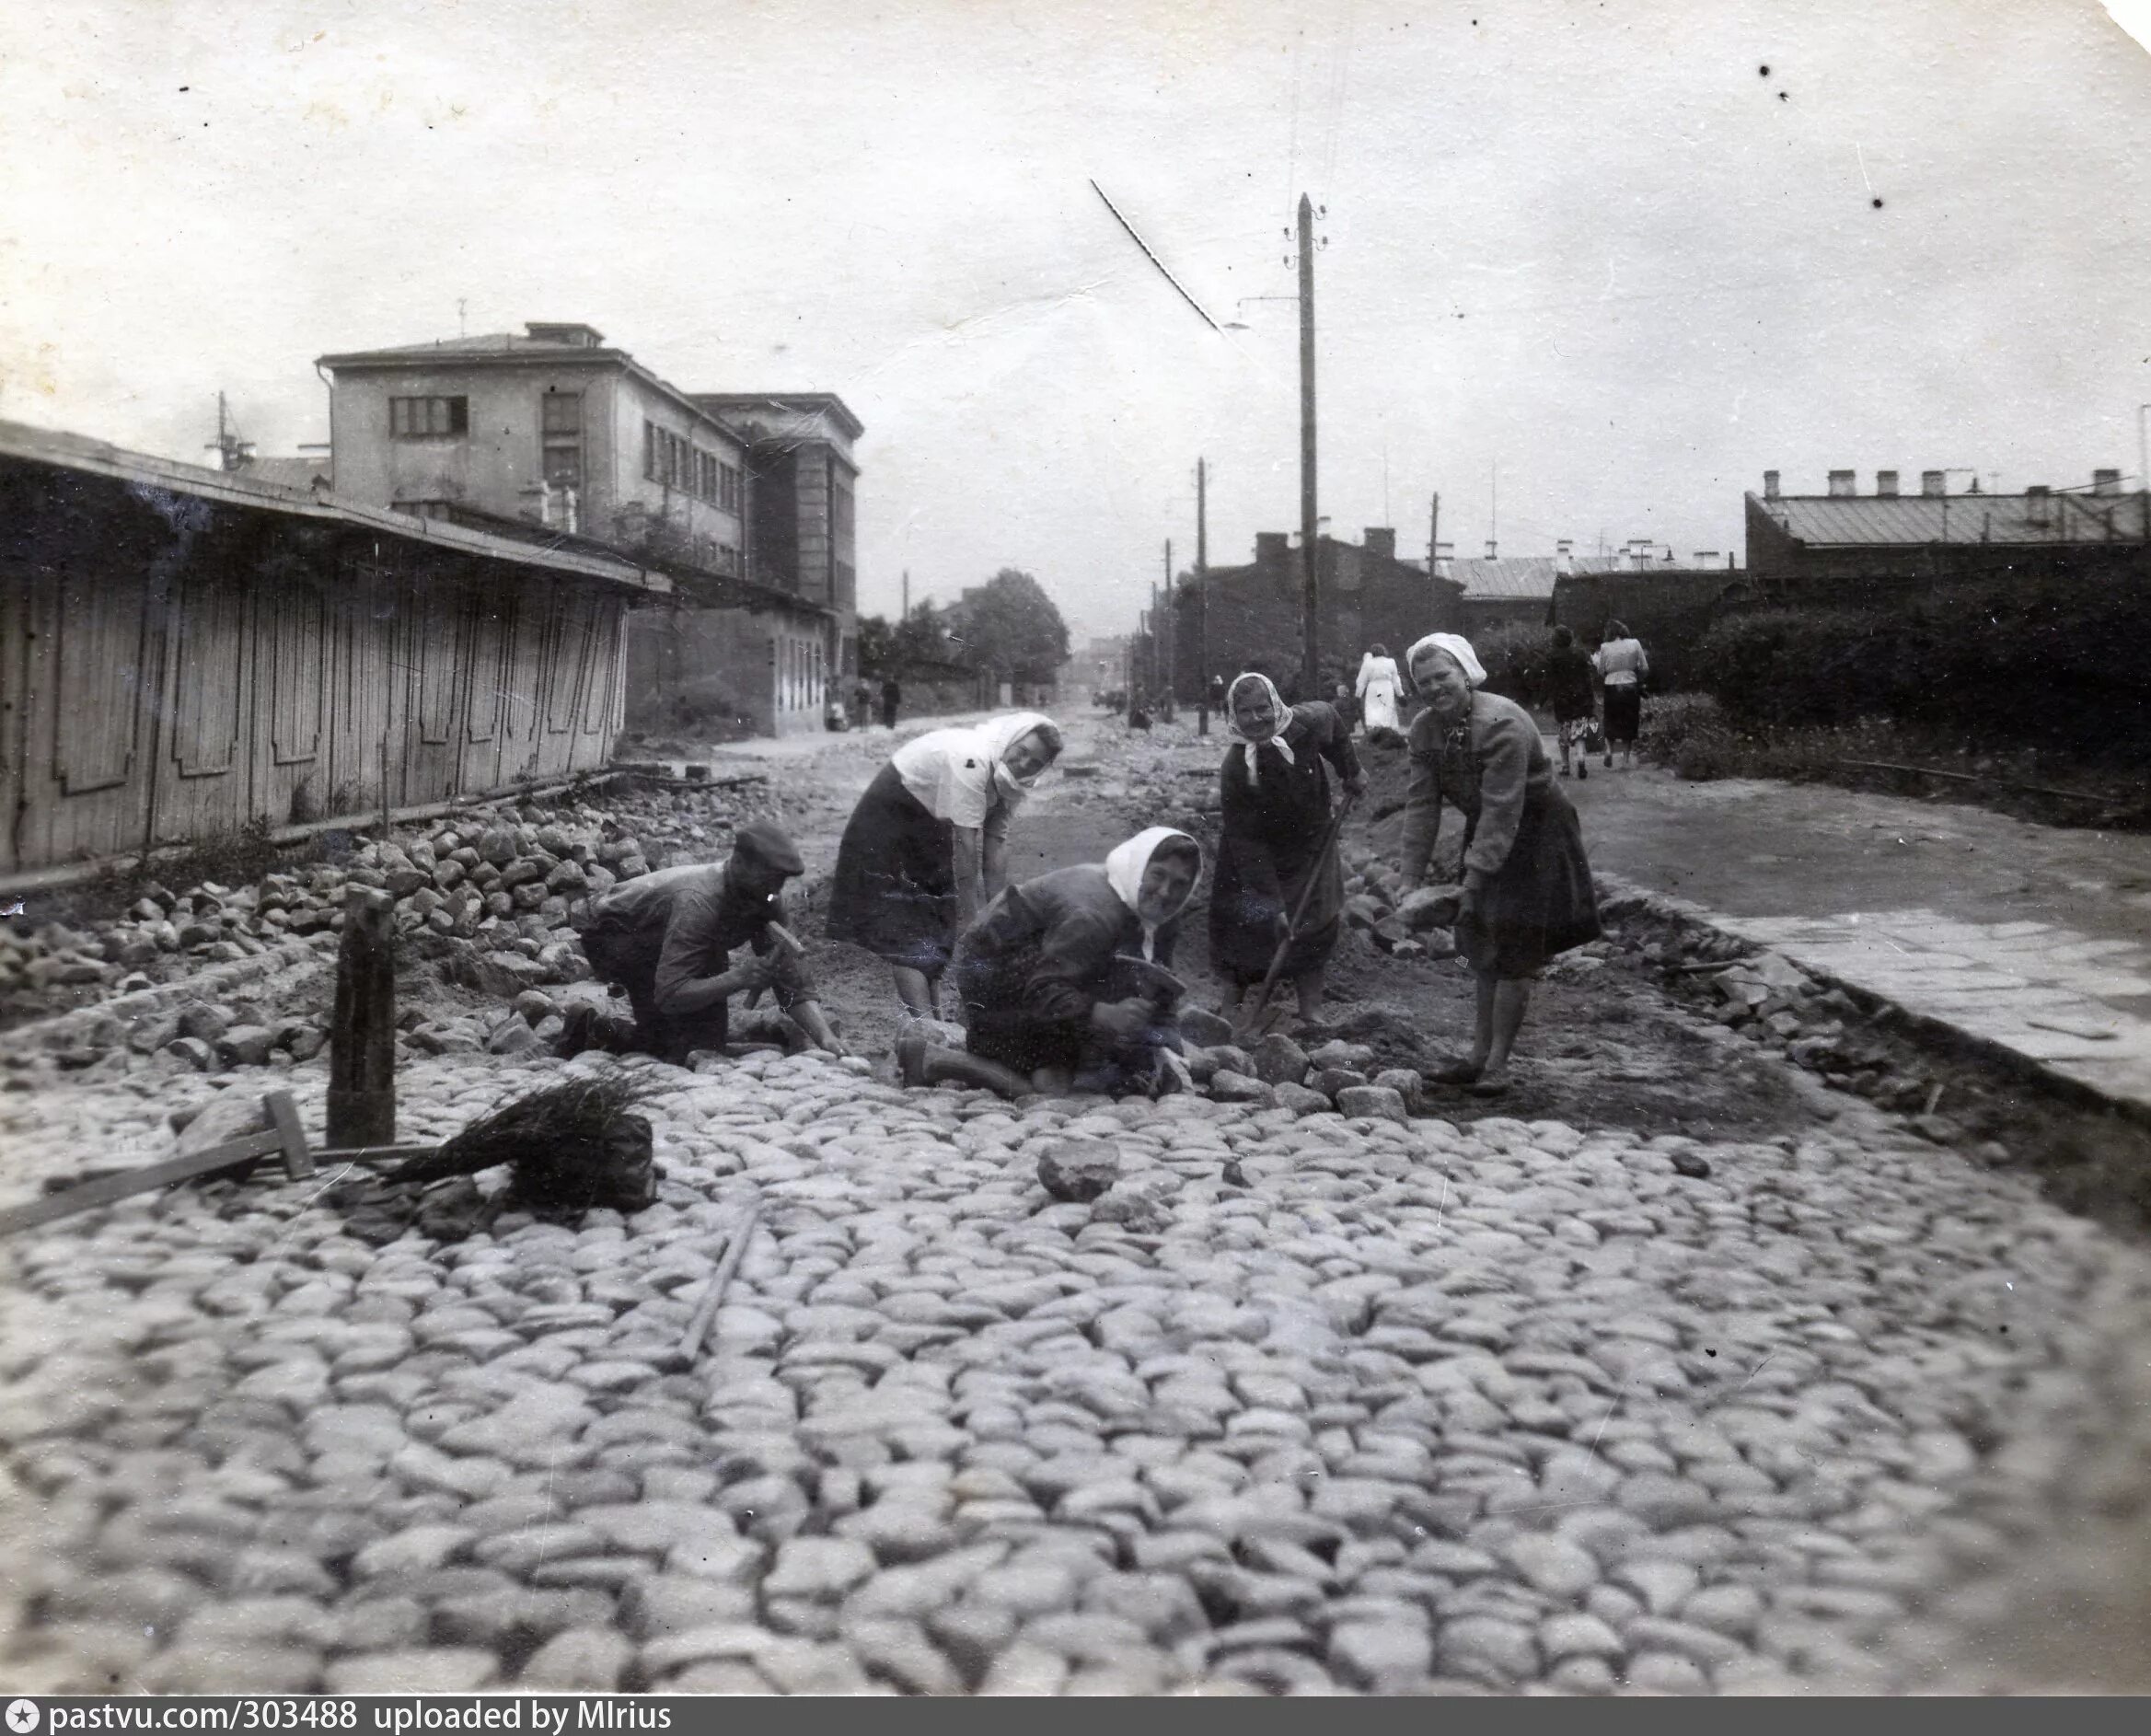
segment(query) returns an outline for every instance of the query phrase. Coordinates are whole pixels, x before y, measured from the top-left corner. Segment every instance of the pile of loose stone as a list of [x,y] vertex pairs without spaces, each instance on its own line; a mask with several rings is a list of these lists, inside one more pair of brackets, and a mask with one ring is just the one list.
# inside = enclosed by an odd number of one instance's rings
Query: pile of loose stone
[[[1907,1685],[1932,1678],[1952,1638],[1923,1608],[1954,1558],[2006,1558],[2083,1435],[2108,1428],[2093,1371],[2151,1325],[2145,1258],[1998,1176],[1903,1137],[1861,1105],[1815,1138],[1736,1145],[1492,1118],[1470,1126],[1178,1095],[1151,1105],[896,1090],[825,1059],[756,1057],[707,1075],[646,1066],[665,1183],[652,1210],[566,1228],[476,1210],[491,1181],[454,1183],[400,1239],[369,1247],[306,1186],[260,1177],[143,1198],[0,1246],[0,1652],[17,1691],[560,1688],[819,1692],[1701,1692]],[[436,1137],[562,1064],[445,1055],[414,1062],[404,1083],[406,1137]],[[764,1213],[702,1358],[677,1362],[680,1332],[752,1194]]]
[[[49,922],[23,936],[0,924],[0,989],[57,990],[62,1000],[130,994],[206,967],[261,956],[295,940],[339,932],[351,886],[387,890],[413,957],[515,1011],[488,1019],[432,1015],[415,1005],[405,1012],[405,1045],[419,1051],[519,1053],[542,1045],[558,1028],[555,998],[543,992],[587,975],[567,920],[576,901],[673,862],[721,860],[735,827],[771,806],[768,793],[730,788],[670,794],[629,789],[615,793],[601,809],[583,802],[491,806],[430,828],[399,827],[387,840],[330,840],[331,856],[236,887],[208,881],[179,892],[150,885],[122,919],[88,932]],[[235,1066],[292,1065],[318,1052],[326,1035],[318,1019],[287,1017],[247,998],[202,996],[81,1030],[72,1022],[51,1035],[52,1052],[64,1067],[90,1068],[118,1052],[165,1057],[205,1073]]]

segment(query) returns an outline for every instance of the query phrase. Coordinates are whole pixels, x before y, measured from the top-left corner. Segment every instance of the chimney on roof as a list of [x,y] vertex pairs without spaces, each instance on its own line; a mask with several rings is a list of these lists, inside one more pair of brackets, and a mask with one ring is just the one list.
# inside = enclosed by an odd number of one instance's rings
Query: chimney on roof
[[1939,497],[1946,494],[1946,472],[1938,470],[1923,470],[1921,478],[1921,491],[1924,497]]
[[2092,490],[2093,495],[2105,496],[2116,495],[2120,492],[2121,472],[2113,469],[2100,469],[2093,470]]
[[1780,498],[1780,472],[1773,469],[1764,472],[1764,499],[1774,500]]
[[1828,496],[1832,498],[1849,498],[1856,494],[1856,472],[1849,469],[1833,469],[1828,474]]
[[2042,485],[2028,485],[2025,491],[2026,510],[2026,523],[2036,527],[2045,527],[2053,523],[2053,499],[2051,487]]
[[1899,472],[1893,470],[1879,470],[1876,474],[1876,495],[1880,498],[1896,498],[1899,494]]
[[576,322],[526,322],[526,335],[534,341],[582,348],[596,348],[603,346],[603,335],[589,325]]
[[1574,573],[1573,539],[1564,538],[1557,541],[1555,570],[1557,574],[1567,575]]
[[1264,577],[1281,583],[1286,577],[1288,549],[1286,532],[1258,532],[1255,539],[1255,564]]
[[1395,530],[1392,527],[1366,527],[1363,531],[1363,547],[1366,553],[1392,562],[1395,560]]

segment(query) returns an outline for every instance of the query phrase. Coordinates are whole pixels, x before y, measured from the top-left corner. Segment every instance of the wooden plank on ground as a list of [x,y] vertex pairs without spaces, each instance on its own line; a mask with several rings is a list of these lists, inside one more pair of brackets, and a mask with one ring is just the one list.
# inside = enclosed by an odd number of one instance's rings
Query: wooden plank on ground
[[274,1131],[255,1134],[189,1153],[138,1170],[105,1176],[29,1204],[0,1210],[0,1236],[8,1235],[145,1192],[250,1163],[269,1155],[281,1155],[284,1150],[283,1136]]

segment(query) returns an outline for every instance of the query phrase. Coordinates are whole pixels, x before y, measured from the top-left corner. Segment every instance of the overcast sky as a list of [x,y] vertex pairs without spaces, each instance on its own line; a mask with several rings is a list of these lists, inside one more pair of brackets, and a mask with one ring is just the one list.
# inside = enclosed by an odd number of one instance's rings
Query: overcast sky
[[[202,461],[220,387],[264,454],[327,437],[317,353],[451,336],[548,320],[586,320],[681,387],[835,390],[866,422],[859,512],[862,608],[893,609],[901,574],[941,599],[1011,563],[1036,573],[1081,634],[1124,631],[1162,571],[1162,539],[1192,556],[1196,457],[1209,457],[1212,561],[1244,561],[1256,529],[1298,527],[1296,314],[1293,295],[1285,229],[1302,189],[1326,208],[1317,267],[1322,507],[1337,534],[1391,522],[1405,552],[1424,553],[1430,493],[1459,555],[1498,538],[1506,555],[1651,537],[1686,554],[1740,548],[1741,495],[1775,467],[1791,492],[1821,492],[1826,469],[1972,468],[2007,489],[2138,469],[2137,406],[2151,399],[2151,62],[2095,0],[993,0],[520,1],[16,0],[0,11],[0,413]],[[1246,329],[1214,331],[1147,262],[1090,188],[1094,177],[1210,315]]]

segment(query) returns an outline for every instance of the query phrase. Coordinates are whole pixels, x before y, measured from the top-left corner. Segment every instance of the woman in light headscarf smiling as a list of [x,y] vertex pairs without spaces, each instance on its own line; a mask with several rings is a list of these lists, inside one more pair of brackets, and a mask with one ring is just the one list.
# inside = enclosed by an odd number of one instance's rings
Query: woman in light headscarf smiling
[[898,1040],[898,1063],[907,1083],[966,1083],[1016,1096],[1030,1092],[1151,1090],[1157,1082],[1160,1049],[1180,1047],[1174,1018],[1180,986],[1169,971],[1183,910],[1200,874],[1202,852],[1191,836],[1156,826],[1116,846],[1104,863],[1081,863],[1051,872],[1005,889],[961,938],[954,971],[966,1030],[965,1052],[930,1047],[916,1030]]
[[1530,982],[1552,955],[1598,938],[1600,931],[1590,875],[1575,812],[1554,781],[1538,728],[1529,713],[1509,700],[1478,690],[1486,675],[1466,639],[1440,632],[1414,643],[1406,658],[1410,679],[1429,702],[1408,732],[1409,774],[1400,869],[1411,887],[1422,885],[1433,856],[1445,801],[1465,816],[1460,885],[1443,888],[1460,902],[1455,938],[1477,980],[1475,1031],[1472,1056],[1436,1071],[1434,1079],[1489,1095],[1507,1090],[1510,1050],[1527,1011]]
[[899,747],[856,806],[843,835],[832,883],[827,934],[868,948],[889,963],[898,998],[909,1014],[932,1015],[935,988],[963,929],[1005,884],[1005,849],[1010,818],[1037,778],[1059,755],[1063,738],[1049,718],[1031,711],[990,719],[978,725],[931,731]]
[[1352,793],[1366,784],[1347,730],[1331,704],[1318,701],[1288,708],[1268,677],[1251,671],[1234,679],[1226,698],[1232,738],[1220,772],[1222,827],[1208,915],[1212,964],[1232,986],[1229,1006],[1237,1006],[1249,988],[1263,981],[1280,943],[1291,933],[1291,917],[1303,892],[1313,893],[1280,973],[1293,983],[1303,1024],[1315,1021],[1321,1005],[1325,965],[1339,935],[1344,882],[1336,849],[1322,847],[1331,818],[1330,769]]

